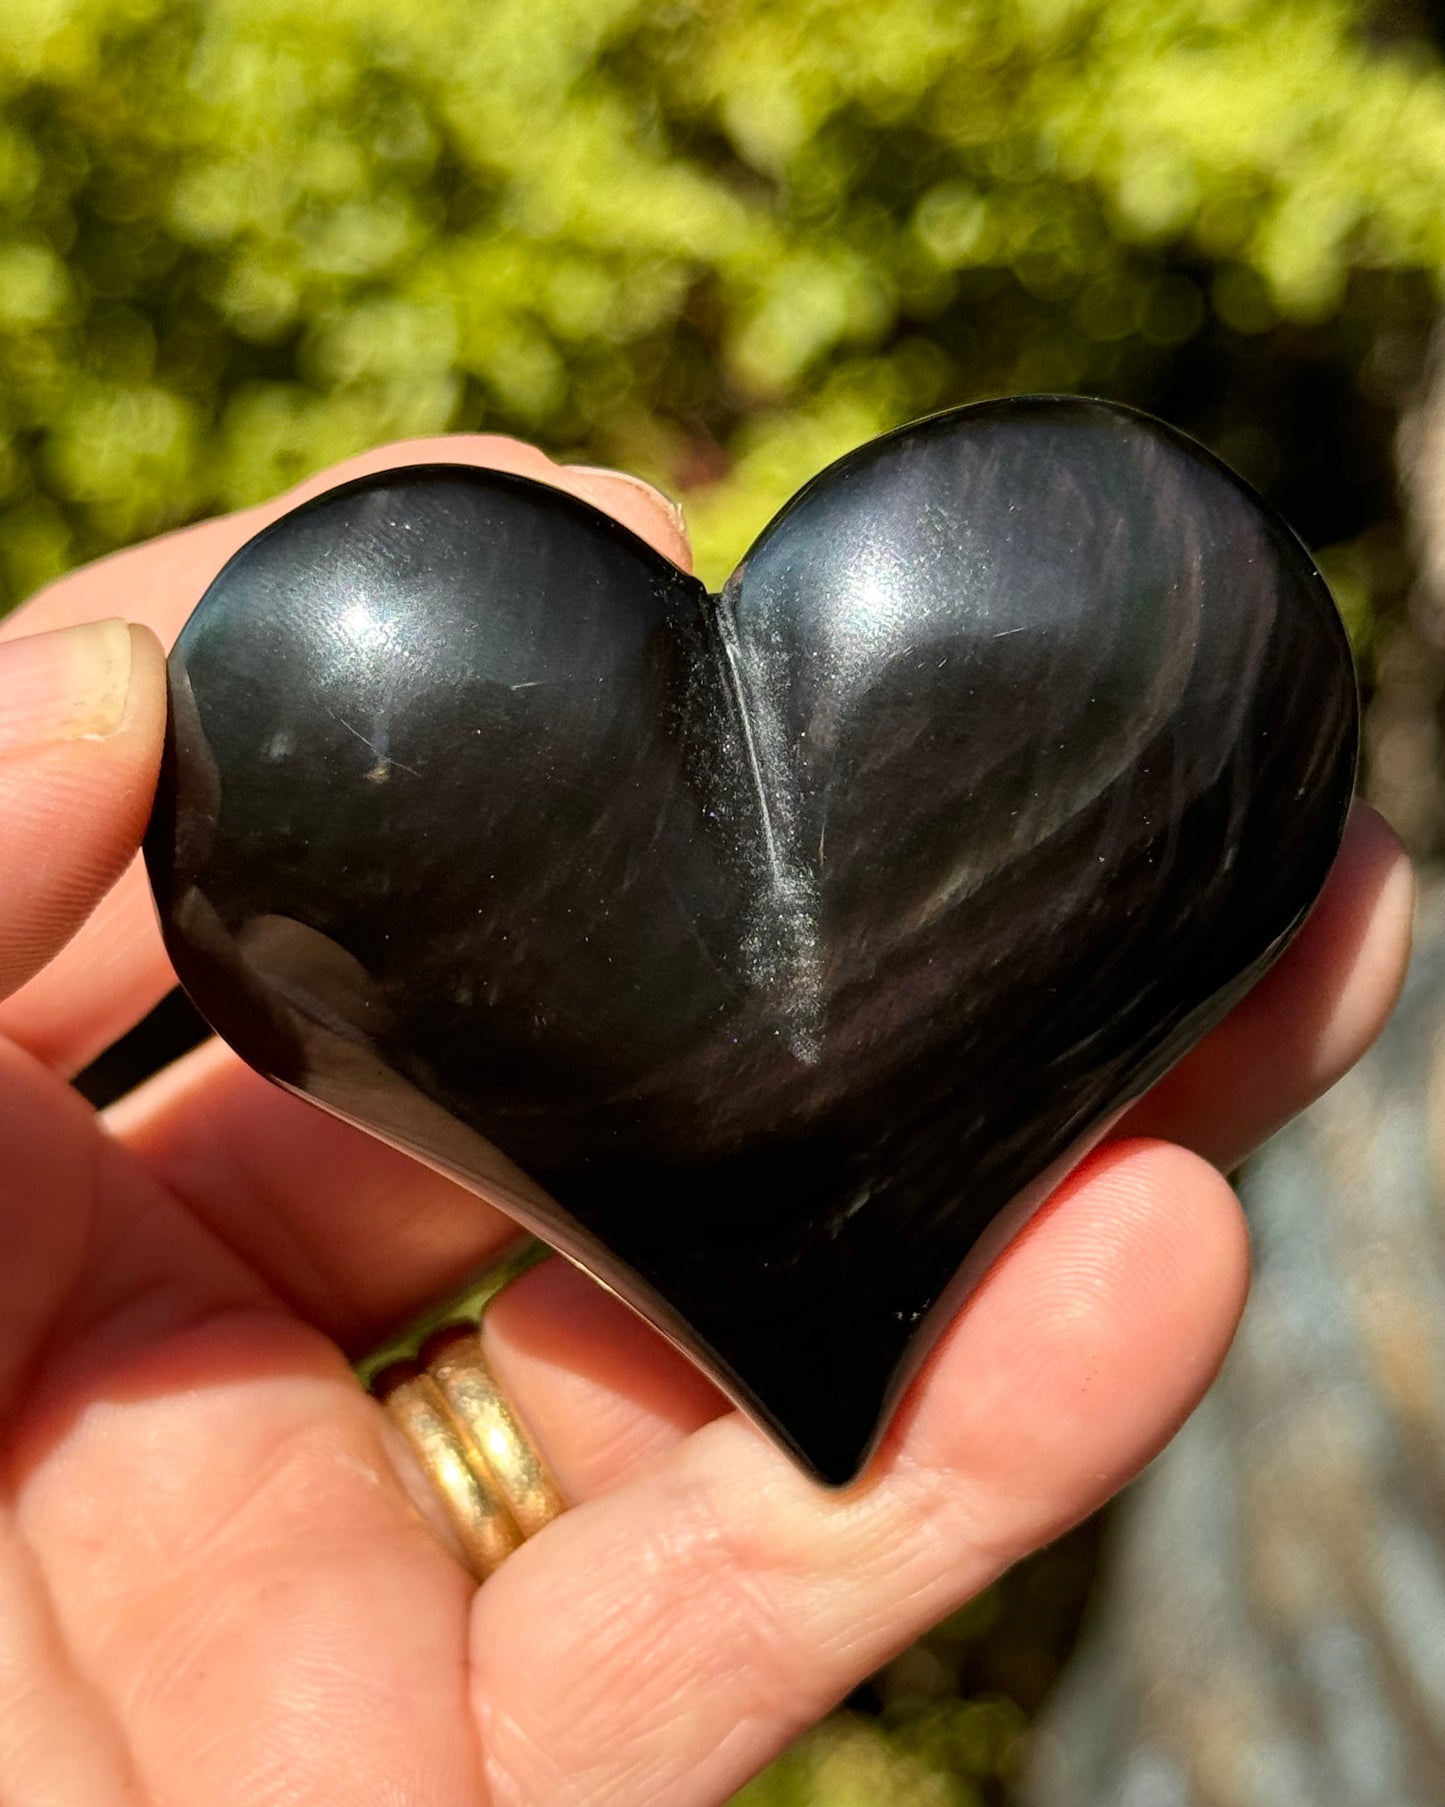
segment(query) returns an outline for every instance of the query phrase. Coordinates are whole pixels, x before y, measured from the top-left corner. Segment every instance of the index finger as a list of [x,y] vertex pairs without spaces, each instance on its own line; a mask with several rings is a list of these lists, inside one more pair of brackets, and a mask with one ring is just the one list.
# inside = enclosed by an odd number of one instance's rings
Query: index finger
[[[186,529],[102,559],[50,585],[0,625],[0,639],[115,615],[149,626],[168,649],[203,593],[225,562],[261,528],[310,497],[362,475],[421,463],[457,463],[520,474],[578,495],[611,515],[685,569],[690,567],[690,551],[678,511],[650,486],[620,473],[557,464],[535,447],[498,435],[453,435],[405,441],[370,451],[323,472],[271,502]],[[73,1074],[133,1026],[176,982],[160,938],[142,863],[136,860],[59,957],[0,1007],[0,1032],[58,1071]]]

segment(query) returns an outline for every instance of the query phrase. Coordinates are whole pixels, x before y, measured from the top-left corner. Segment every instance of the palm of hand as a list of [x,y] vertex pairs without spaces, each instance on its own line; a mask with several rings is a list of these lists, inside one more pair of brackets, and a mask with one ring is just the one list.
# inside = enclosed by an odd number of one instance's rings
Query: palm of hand
[[[0,733],[0,835],[12,877],[0,916],[0,1141],[0,1396],[6,1416],[7,1487],[0,1557],[0,1799],[22,1807],[314,1804],[681,1807],[717,1802],[876,1665],[1022,1554],[1092,1509],[1156,1451],[1213,1376],[1242,1302],[1248,1257],[1225,1166],[1329,1082],[1368,1044],[1392,1001],[1408,944],[1409,874],[1387,829],[1360,812],[1323,901],[1284,963],[1075,1176],[996,1265],[929,1363],[863,1487],[828,1496],[803,1479],[652,1333],[575,1272],[551,1261],[512,1286],[487,1315],[488,1350],[576,1505],[475,1590],[418,1510],[380,1412],[358,1387],[346,1360],[504,1247],[512,1226],[467,1193],[267,1086],[211,1043],[97,1121],[60,1078],[138,1017],[168,983],[142,880],[135,869],[89,914],[136,849],[154,779],[164,698],[155,643],[134,635],[130,706],[116,733],[34,747]],[[125,611],[171,634],[222,559],[260,524],[259,510],[139,549],[65,580],[6,625],[5,637]],[[444,455],[523,471],[583,492],[677,558],[686,556],[675,521],[631,482],[559,468],[510,441],[460,440],[371,455],[344,473]]]

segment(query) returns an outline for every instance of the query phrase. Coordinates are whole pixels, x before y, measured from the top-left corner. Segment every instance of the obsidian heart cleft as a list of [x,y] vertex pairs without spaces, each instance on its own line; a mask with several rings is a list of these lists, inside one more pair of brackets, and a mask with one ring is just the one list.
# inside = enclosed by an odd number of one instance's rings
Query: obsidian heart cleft
[[201,601],[172,654],[169,748],[146,856],[179,979],[220,1035],[263,1073],[493,1197],[641,1310],[821,1478],[843,1483],[867,1460],[894,1403],[990,1250],[1048,1186],[1259,977],[1309,912],[1338,846],[1353,784],[1358,712],[1347,642],[1325,585],[1298,541],[1260,497],[1196,444],[1148,417],[1093,401],[1038,396],[960,408],[868,443],[817,477],[778,515],[716,597],[602,512],[538,482],[463,466],[409,467],[342,485],[275,522],[233,557]]

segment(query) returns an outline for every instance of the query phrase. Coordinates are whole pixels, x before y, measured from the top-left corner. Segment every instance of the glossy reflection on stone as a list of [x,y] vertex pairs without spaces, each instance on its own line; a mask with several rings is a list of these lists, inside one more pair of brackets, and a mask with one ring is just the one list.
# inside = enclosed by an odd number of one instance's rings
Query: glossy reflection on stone
[[1357,702],[1346,642],[1327,590],[1295,538],[1259,498],[1196,445],[1150,419],[1095,402],[1027,397],[946,413],[862,447],[809,484],[771,524],[718,598],[588,504],[523,478],[440,464],[363,478],[300,507],[237,553],[202,600],[171,657],[172,743],[146,853],[176,971],[204,1015],[259,1070],[497,1198],[644,1311],[823,1479],[845,1482],[864,1462],[903,1386],[998,1238],[1108,1123],[1238,999],[1303,920],[1336,852],[1352,784]]

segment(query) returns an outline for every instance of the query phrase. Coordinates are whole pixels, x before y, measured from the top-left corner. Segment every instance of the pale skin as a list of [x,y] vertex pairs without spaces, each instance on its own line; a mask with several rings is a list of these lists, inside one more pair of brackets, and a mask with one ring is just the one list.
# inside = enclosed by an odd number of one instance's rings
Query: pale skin
[[[347,1361],[506,1246],[516,1228],[473,1196],[269,1086],[213,1042],[97,1120],[64,1080],[145,1012],[170,983],[135,854],[155,780],[164,708],[160,644],[134,630],[121,724],[108,734],[37,741],[24,726],[23,674],[0,683],[0,1396],[6,1464],[0,1522],[0,1802],[35,1807],[711,1807],[866,1675],[1003,1569],[1095,1508],[1154,1455],[1203,1393],[1223,1356],[1246,1294],[1248,1240],[1224,1171],[1356,1060],[1389,1013],[1407,954],[1412,880],[1402,852],[1380,818],[1359,807],[1325,895],[1294,948],[1235,1013],[1144,1101],[997,1261],[914,1386],[863,1486],[835,1495],[810,1483],[657,1336],[575,1270],[552,1260],[510,1287],[486,1318],[487,1347],[575,1504],[476,1589],[413,1503],[375,1407]],[[56,584],[3,625],[0,640],[120,615],[169,640],[226,556],[296,496],[107,559]],[[557,466],[515,441],[469,437],[386,448],[312,481],[305,494],[365,470],[441,458],[518,471],[584,495],[682,563],[688,551],[673,510],[632,480]]]

